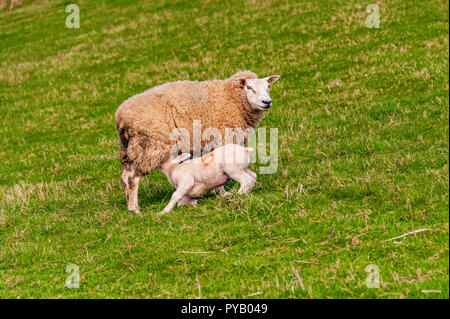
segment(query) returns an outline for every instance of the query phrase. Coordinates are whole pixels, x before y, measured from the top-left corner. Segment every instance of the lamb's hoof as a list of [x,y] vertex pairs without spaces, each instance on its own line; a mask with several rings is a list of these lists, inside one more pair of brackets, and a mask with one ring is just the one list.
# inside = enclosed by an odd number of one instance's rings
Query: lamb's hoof
[[166,211],[164,210],[157,213],[158,217],[159,216],[167,214],[169,211]]
[[250,193],[251,192],[251,188],[245,188],[243,189],[239,189],[237,193],[239,194],[237,195],[246,195]]
[[128,208],[128,212],[133,213],[134,213],[141,216],[141,213],[139,208],[132,208],[134,209]]
[[191,206],[195,206],[199,205],[199,204],[201,200],[200,199],[196,199],[189,202],[190,207]]

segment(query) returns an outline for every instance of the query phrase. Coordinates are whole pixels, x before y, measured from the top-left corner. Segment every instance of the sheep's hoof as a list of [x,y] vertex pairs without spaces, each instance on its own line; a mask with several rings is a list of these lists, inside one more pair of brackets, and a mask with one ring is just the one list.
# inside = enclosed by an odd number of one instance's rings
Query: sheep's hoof
[[170,211],[166,211],[164,210],[159,212],[158,211],[157,215],[160,216],[168,213]]
[[139,208],[132,209],[128,208],[128,212],[138,214],[136,215],[141,215],[141,213]]

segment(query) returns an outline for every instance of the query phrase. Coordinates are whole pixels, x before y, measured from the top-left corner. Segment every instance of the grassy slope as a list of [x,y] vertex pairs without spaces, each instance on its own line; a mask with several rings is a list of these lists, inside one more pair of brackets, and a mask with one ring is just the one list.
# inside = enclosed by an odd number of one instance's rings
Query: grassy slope
[[[35,1],[10,11],[0,12],[0,297],[155,297],[162,298],[197,297],[199,283],[203,297],[243,297],[260,292],[256,297],[283,298],[448,298],[449,244],[448,157],[449,85],[448,3],[441,1],[381,1],[381,30],[365,28],[365,4],[337,1],[306,3],[259,1],[77,1],[81,10],[81,29],[65,29],[65,1]],[[227,199],[210,197],[197,208],[183,208],[161,218],[154,215],[167,204],[172,188],[159,172],[145,178],[139,191],[143,218],[125,213],[125,198],[121,188],[114,111],[123,100],[157,84],[180,79],[226,78],[238,69],[249,69],[261,75],[282,74],[272,91],[274,107],[260,125],[279,128],[280,164],[276,175],[260,175],[252,195]],[[79,265],[82,280],[80,289],[64,289],[65,268],[70,262]],[[367,264],[380,266],[382,285],[378,290],[365,287]],[[382,241],[410,231],[413,227],[434,229],[396,241]],[[303,290],[292,270],[292,263],[303,282]],[[210,254],[185,254],[180,251],[206,251]],[[297,260],[314,261],[312,265],[292,262]],[[425,293],[421,290],[438,290],[442,293]]]

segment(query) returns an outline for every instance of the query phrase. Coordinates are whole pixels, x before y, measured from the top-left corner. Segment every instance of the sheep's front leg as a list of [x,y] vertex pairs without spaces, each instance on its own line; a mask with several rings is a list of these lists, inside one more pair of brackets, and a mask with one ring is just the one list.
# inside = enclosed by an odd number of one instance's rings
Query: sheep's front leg
[[141,175],[137,174],[132,166],[128,166],[124,168],[121,180],[125,191],[127,201],[127,205],[128,211],[133,212],[140,215],[140,211],[138,205],[138,188]]
[[187,195],[194,185],[194,179],[192,178],[188,178],[190,179],[186,179],[178,184],[178,188],[177,189],[173,194],[170,201],[166,207],[160,212],[159,211],[158,215],[162,215],[167,213],[171,211],[180,200],[181,200]]
[[158,213],[158,215],[162,215],[167,213],[171,211],[180,200],[184,197],[186,193],[178,190],[174,192],[169,203],[168,204],[162,211]]

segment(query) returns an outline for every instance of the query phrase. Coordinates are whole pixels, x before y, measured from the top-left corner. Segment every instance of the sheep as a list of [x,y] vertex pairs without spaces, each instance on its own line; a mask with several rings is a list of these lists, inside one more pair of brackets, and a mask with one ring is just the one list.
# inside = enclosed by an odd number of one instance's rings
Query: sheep
[[[172,138],[173,131],[184,129],[189,133],[188,147],[192,152],[193,128],[194,121],[200,121],[202,134],[206,128],[217,128],[224,138],[226,128],[240,129],[247,132],[258,125],[264,113],[272,107],[272,101],[269,94],[269,86],[278,80],[279,76],[275,75],[260,79],[252,71],[240,71],[225,80],[197,81],[182,81],[167,83],[154,87],[123,102],[118,108],[115,114],[116,126],[119,137],[119,147],[120,159],[123,169],[121,179],[126,195],[128,211],[140,214],[138,202],[138,187],[140,178],[152,172],[168,160],[173,146],[178,142]],[[206,146],[206,141],[201,141],[201,147]],[[248,136],[244,136],[245,144]]]
[[[186,161],[192,155],[189,153],[183,153],[174,159],[170,159],[161,165],[160,171],[168,178],[170,184],[177,189],[173,194],[169,203],[159,214],[160,215],[170,212],[175,206],[192,205],[198,204],[196,198],[215,188],[221,187],[230,180],[233,179],[241,184],[238,194],[249,193],[255,184],[257,175],[248,168],[249,160],[249,154],[253,152],[254,148],[247,148],[237,144],[227,144],[203,156]],[[223,188],[220,189],[226,195]]]

